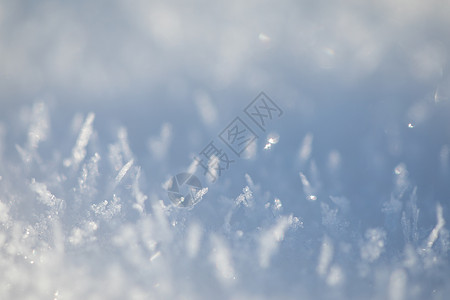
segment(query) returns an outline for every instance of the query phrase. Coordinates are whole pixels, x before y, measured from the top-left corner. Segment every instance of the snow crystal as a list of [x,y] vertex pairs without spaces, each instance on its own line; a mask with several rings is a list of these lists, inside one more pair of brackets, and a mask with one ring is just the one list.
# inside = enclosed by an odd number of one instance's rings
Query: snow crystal
[[92,127],[95,116],[95,113],[89,113],[86,118],[84,123],[81,129],[75,145],[72,151],[72,158],[64,160],[64,165],[67,167],[74,166],[74,168],[77,168],[79,163],[85,158],[86,154],[86,147],[93,132],[93,127]]
[[332,172],[336,172],[339,168],[341,164],[342,159],[340,153],[336,150],[331,150],[328,157],[328,167]]
[[235,200],[235,206],[243,205],[247,207],[250,206],[252,206],[253,202],[252,203],[253,195],[251,189],[247,186],[245,186],[242,190],[243,194],[242,192]]
[[34,104],[33,108],[32,119],[30,127],[28,134],[28,144],[29,148],[37,149],[39,142],[46,140],[49,130],[49,120],[48,109],[44,103],[41,102]]
[[310,183],[304,174],[300,172],[300,176],[303,187],[303,190],[307,200],[315,201],[317,198],[314,194],[313,188],[312,188]]
[[99,161],[101,158],[98,153],[94,153],[94,154],[91,158],[88,163],[84,164],[83,165],[80,177],[78,179],[79,190],[82,195],[87,195],[92,196],[96,194],[96,190],[95,188],[97,179],[99,175],[98,166]]
[[338,220],[337,213],[338,215],[338,210],[337,208],[333,209],[327,204],[322,202],[321,204],[320,202],[322,213],[322,224],[329,227],[335,227],[337,224],[338,226]]
[[219,170],[221,170],[220,163],[220,158],[213,154],[210,158],[207,165],[207,170],[206,177],[209,183],[214,183],[219,176]]
[[206,92],[202,91],[198,91],[194,97],[199,113],[205,125],[210,126],[217,120],[217,110],[213,103],[213,102],[210,97]]
[[48,190],[46,185],[43,183],[35,182],[37,181],[33,178],[30,185],[31,190],[32,190],[37,194],[38,198],[39,201],[46,205],[50,207],[56,208],[60,208],[58,206],[62,205],[63,201],[63,200],[58,198],[54,195]]
[[70,236],[69,237],[69,241],[72,245],[77,246],[87,242],[92,242],[96,240],[95,233],[96,232],[98,228],[98,224],[92,221],[88,221],[90,222],[86,222],[80,227],[75,227],[72,231]]
[[100,216],[108,220],[118,214],[121,210],[120,198],[116,195],[114,194],[111,203],[106,200],[98,204],[92,204],[91,208],[94,212],[95,214]]
[[276,224],[266,230],[267,231],[262,232],[259,241],[259,263],[262,268],[268,268],[270,264],[270,260],[273,255],[278,251],[279,244],[284,238],[286,230],[294,224],[294,220],[292,215],[288,216],[282,216],[278,219]]
[[304,138],[302,142],[302,144],[299,151],[299,157],[301,162],[303,163],[307,161],[310,158],[312,150],[313,135],[310,133],[308,133]]
[[120,182],[131,167],[135,161],[131,160],[125,164],[121,169],[117,175],[115,179],[115,184],[121,183]]
[[366,230],[365,236],[366,242],[362,245],[361,249],[361,258],[369,262],[373,262],[378,259],[381,254],[384,250],[386,236],[386,232],[379,228],[374,228]]
[[334,249],[333,245],[329,237],[325,236],[323,239],[320,252],[318,265],[317,266],[316,270],[319,275],[323,277],[327,274],[329,266],[332,260]]
[[328,285],[333,286],[341,285],[343,282],[345,278],[343,271],[341,267],[337,265],[334,265],[330,267],[329,273],[327,277],[326,281]]
[[418,258],[417,253],[413,246],[409,244],[408,243],[405,247],[404,254],[404,258],[403,265],[411,270],[415,268],[417,266],[418,262]]
[[399,198],[401,198],[409,186],[410,184],[408,177],[409,172],[408,172],[405,163],[401,163],[395,167],[394,172],[396,176],[395,179],[396,188],[395,191],[395,196]]
[[443,217],[443,209],[441,205],[439,204],[438,203],[436,210],[437,219],[437,223],[436,225],[431,232],[428,238],[427,245],[427,246],[429,249],[434,246],[433,245],[439,236],[440,231],[441,231],[445,224],[445,221]]
[[245,177],[247,184],[251,190],[256,190],[257,188],[254,183],[250,175],[246,173],[245,176]]
[[160,135],[155,137],[150,138],[148,142],[148,146],[151,152],[151,153],[156,157],[154,158],[159,160],[164,159],[168,152],[168,151],[171,141],[173,133],[172,132],[172,127],[170,123],[164,123],[161,128]]
[[257,152],[258,148],[257,145],[257,141],[250,143],[245,149],[243,153],[241,154],[241,158],[245,159],[254,160],[256,157]]
[[129,146],[128,138],[128,134],[126,128],[124,127],[120,127],[118,130],[118,134],[117,134],[119,142],[118,140],[118,142],[120,146],[120,148],[124,156],[124,159],[127,161],[133,159],[133,155],[131,150]]
[[199,250],[202,236],[202,230],[201,226],[197,223],[193,223],[189,228],[186,238],[186,246],[187,252],[190,257],[195,257],[197,254]]
[[134,176],[134,180],[132,186],[132,194],[136,200],[136,202],[133,206],[138,212],[143,213],[144,211],[144,204],[148,197],[141,191],[139,184],[140,177],[141,175],[141,170],[139,166],[137,169],[136,167],[136,175]]
[[393,271],[390,277],[389,288],[389,299],[392,300],[401,300],[405,299],[405,288],[407,284],[407,275],[405,271],[401,269],[398,269]]
[[282,206],[282,203],[280,199],[276,198],[275,197],[273,206],[274,210],[278,211],[281,210]]
[[156,259],[161,256],[161,252],[159,251],[158,251],[152,255],[149,260],[152,262]]
[[409,201],[406,206],[406,209],[402,213],[401,222],[404,236],[407,243],[412,242],[415,244],[417,243],[419,238],[418,229],[418,225],[419,213],[420,211],[417,206],[417,187],[414,188]]
[[210,262],[214,265],[216,272],[217,277],[222,283],[227,285],[233,283],[233,279],[235,279],[235,271],[234,269],[230,251],[224,239],[219,236],[215,235],[211,235],[210,238],[211,246],[211,250],[209,258]]

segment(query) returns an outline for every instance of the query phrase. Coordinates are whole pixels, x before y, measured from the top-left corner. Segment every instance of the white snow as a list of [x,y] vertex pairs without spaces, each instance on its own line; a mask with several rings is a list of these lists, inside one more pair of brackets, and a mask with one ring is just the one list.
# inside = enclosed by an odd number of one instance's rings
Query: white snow
[[[355,1],[224,1],[206,2],[114,0],[106,4],[99,1],[0,1],[0,299],[354,299],[448,299],[450,294],[450,232],[447,224],[450,214],[450,134],[450,2],[439,0]],[[186,171],[198,177],[203,187],[195,191],[201,200],[186,209],[175,206],[168,197],[167,188],[172,176]],[[238,158],[218,135],[237,116],[258,136]],[[267,121],[262,129],[243,111],[262,90],[284,111],[277,119],[259,102],[253,116]],[[220,152],[203,161],[209,174],[192,159],[212,140]],[[217,167],[224,152],[235,162],[219,174]]]
[[80,162],[85,158],[86,154],[86,147],[92,134],[93,130],[93,123],[95,116],[95,114],[91,112],[87,116],[83,125],[81,129],[75,145],[72,151],[72,157],[65,160],[63,164],[67,167],[74,166],[74,169],[77,169]]

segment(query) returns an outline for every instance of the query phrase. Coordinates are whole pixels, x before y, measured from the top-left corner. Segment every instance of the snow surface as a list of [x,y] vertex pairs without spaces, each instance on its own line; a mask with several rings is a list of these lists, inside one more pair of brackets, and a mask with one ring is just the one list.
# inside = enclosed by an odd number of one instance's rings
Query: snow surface
[[[0,299],[448,299],[450,294],[449,232],[450,206],[450,2],[442,0],[383,1],[167,1],[12,1],[0,0]],[[203,199],[192,207],[179,208],[170,201],[166,190],[172,176],[182,172],[195,173],[202,183]],[[195,163],[194,158],[212,141],[223,148],[234,162],[213,183]],[[235,117],[241,117],[259,137],[237,158],[218,136]],[[284,112],[262,131],[243,113],[245,108],[263,90]],[[216,155],[209,166],[221,160]]]

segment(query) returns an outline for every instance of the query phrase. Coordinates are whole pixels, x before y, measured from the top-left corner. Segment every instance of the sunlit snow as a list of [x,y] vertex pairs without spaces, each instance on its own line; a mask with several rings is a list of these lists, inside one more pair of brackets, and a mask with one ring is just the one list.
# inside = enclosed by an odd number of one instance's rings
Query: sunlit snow
[[162,2],[135,0],[61,2],[50,0],[36,2],[0,0],[0,299],[400,299],[450,299],[450,66],[450,4],[446,1],[268,1]]

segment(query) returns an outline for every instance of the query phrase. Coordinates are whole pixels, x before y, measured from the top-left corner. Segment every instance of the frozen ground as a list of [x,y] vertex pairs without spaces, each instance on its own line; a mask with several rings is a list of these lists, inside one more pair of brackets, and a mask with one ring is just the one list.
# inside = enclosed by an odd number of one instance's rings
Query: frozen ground
[[[0,299],[448,299],[450,294],[450,74],[450,4],[446,1],[217,1],[174,1],[162,3],[151,1],[0,1]],[[175,174],[193,171],[207,191],[201,202],[183,209],[172,204],[165,189]],[[234,161],[213,183],[193,161],[212,140]],[[259,136],[238,158],[218,136],[238,116]],[[263,90],[284,113],[267,121],[265,132],[249,119],[243,110]]]

